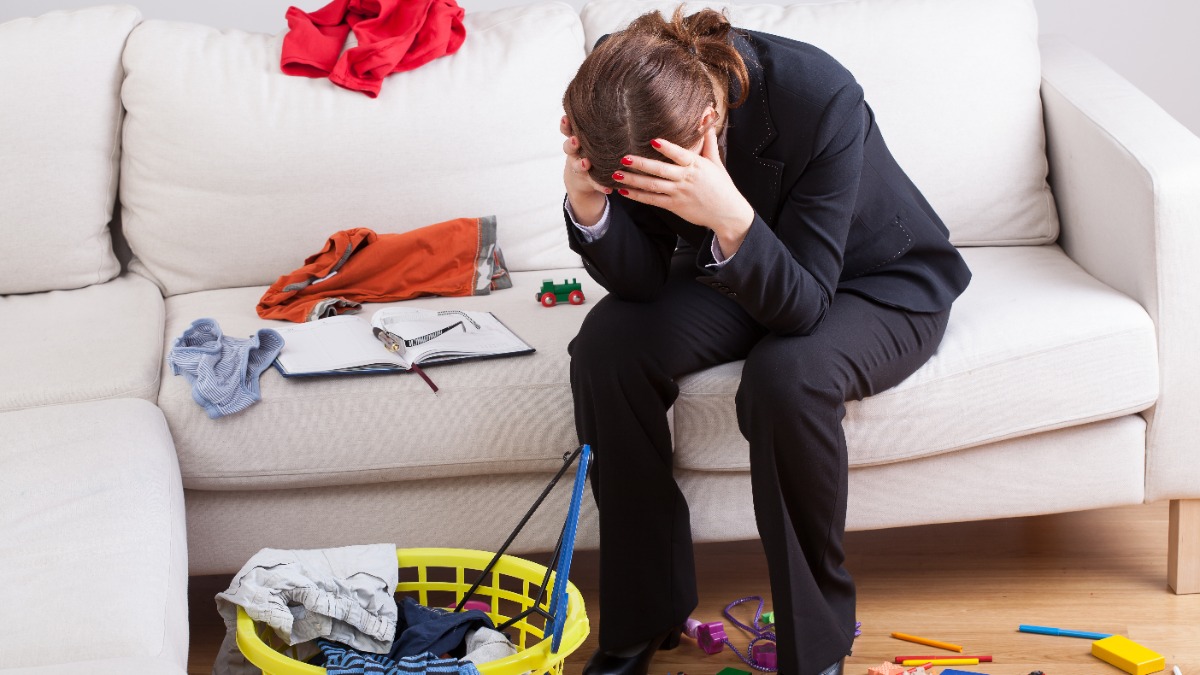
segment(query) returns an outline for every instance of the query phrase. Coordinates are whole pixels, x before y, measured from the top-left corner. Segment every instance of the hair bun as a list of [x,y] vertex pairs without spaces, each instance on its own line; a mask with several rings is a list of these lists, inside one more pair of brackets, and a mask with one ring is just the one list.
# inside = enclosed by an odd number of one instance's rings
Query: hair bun
[[723,98],[726,110],[736,108],[746,100],[750,79],[743,59],[731,38],[732,24],[719,12],[707,9],[685,18],[681,4],[668,21],[660,11],[649,11],[595,45],[564,92],[563,107],[579,142],[579,153],[592,163],[588,175],[599,185],[618,189],[621,185],[612,179],[613,172],[622,170],[621,158],[631,154],[653,153],[651,140],[663,137],[688,148],[700,141],[704,131],[697,123],[710,110],[719,111]]
[[694,14],[685,16],[683,12],[685,6],[681,4],[676,7],[669,21],[658,11],[648,12],[632,22],[628,29],[636,33],[653,35],[675,43],[694,55],[700,55],[705,43],[728,43],[728,33],[733,28],[725,15],[712,9],[704,9]]
[[688,16],[683,16],[683,6],[679,5],[675,10],[671,23],[680,25],[685,32],[694,42],[711,40],[725,42],[732,27],[730,22],[724,14],[711,9],[705,9]]

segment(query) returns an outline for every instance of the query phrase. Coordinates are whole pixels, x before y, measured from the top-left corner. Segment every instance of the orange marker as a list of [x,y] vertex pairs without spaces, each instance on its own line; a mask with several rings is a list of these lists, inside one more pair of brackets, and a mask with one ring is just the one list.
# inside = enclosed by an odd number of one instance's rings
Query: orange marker
[[892,632],[891,637],[898,639],[961,653],[965,649],[960,645],[954,644],[902,633]]

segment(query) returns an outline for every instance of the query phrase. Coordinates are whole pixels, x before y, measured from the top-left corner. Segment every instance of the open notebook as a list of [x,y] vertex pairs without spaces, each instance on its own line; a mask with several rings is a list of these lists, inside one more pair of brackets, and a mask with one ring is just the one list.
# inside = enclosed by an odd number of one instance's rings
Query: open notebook
[[276,329],[283,337],[285,343],[274,365],[284,377],[409,371],[415,363],[421,366],[465,360],[529,354],[536,351],[489,312],[451,310],[441,311],[413,308],[389,308],[376,311],[370,322],[356,315],[341,315]]

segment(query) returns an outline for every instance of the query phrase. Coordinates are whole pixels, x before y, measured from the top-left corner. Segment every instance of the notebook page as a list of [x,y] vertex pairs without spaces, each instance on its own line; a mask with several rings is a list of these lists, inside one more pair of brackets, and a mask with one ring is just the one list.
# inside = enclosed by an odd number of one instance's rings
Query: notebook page
[[281,366],[290,373],[309,373],[358,367],[373,364],[393,364],[404,367],[408,365],[402,358],[386,349],[372,333],[372,326],[358,316],[341,315],[310,322],[277,328],[285,343],[278,358]]

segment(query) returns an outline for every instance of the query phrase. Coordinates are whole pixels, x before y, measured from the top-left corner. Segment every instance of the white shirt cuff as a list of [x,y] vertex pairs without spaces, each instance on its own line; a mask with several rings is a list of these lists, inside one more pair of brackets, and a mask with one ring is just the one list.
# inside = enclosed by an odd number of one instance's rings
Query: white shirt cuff
[[592,226],[581,226],[568,199],[564,197],[564,207],[573,224],[580,231],[585,242],[590,243],[600,238],[606,233],[609,226],[609,212],[610,208],[608,199],[606,197],[604,209],[599,220]]
[[736,255],[736,251],[733,256],[725,257],[719,245],[718,239],[714,236],[711,245],[711,253],[715,262],[706,265],[707,268],[718,269],[722,268],[727,263]]

